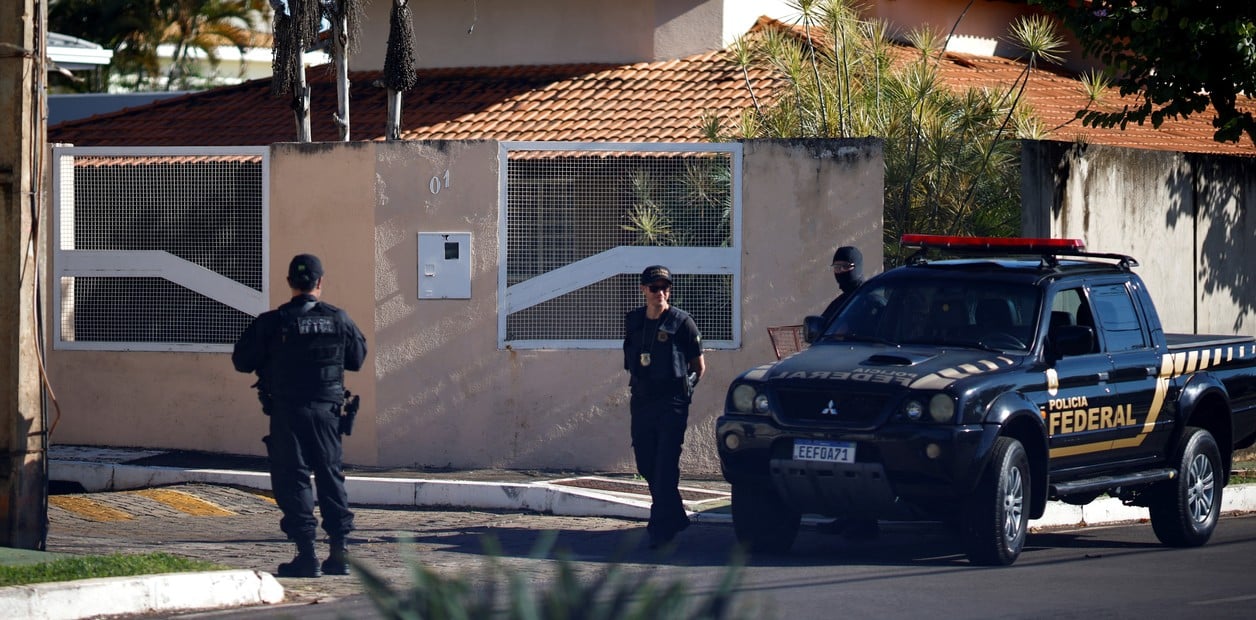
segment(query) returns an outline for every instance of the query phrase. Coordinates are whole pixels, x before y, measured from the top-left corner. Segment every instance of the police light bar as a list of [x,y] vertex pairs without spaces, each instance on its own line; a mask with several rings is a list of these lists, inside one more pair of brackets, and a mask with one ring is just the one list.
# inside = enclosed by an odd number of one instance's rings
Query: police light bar
[[1040,253],[1074,253],[1083,251],[1086,247],[1082,239],[1050,238],[988,237],[974,237],[916,234],[905,234],[901,236],[901,244],[908,247],[945,249],[950,250],[985,250],[1009,252]]

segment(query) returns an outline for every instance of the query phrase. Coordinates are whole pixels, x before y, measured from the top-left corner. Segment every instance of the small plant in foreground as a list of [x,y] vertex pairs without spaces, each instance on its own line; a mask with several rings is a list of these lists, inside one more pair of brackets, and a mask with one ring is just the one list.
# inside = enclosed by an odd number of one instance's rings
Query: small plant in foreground
[[[735,557],[712,592],[704,594],[691,593],[683,581],[672,580],[661,582],[646,571],[629,571],[616,560],[587,578],[579,575],[576,564],[561,552],[555,556],[550,578],[536,583],[502,563],[500,546],[490,537],[486,537],[483,544],[488,553],[480,579],[465,576],[444,576],[411,558],[412,582],[408,588],[399,588],[389,584],[369,567],[349,558],[355,571],[376,607],[385,618],[415,620],[474,620],[492,618],[540,620],[576,619],[593,620],[716,620],[762,616],[751,614],[733,603],[740,578],[741,560]],[[529,555],[535,560],[549,557],[557,533],[546,532]]]

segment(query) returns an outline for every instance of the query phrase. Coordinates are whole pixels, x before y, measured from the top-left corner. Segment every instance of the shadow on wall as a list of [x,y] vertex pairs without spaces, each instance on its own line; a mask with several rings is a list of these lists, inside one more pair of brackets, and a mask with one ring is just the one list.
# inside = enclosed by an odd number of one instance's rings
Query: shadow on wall
[[1166,215],[1168,224],[1173,225],[1177,220],[1194,218],[1199,246],[1197,250],[1199,285],[1205,294],[1214,295],[1224,292],[1239,311],[1231,324],[1235,333],[1248,333],[1245,323],[1246,315],[1256,312],[1256,297],[1249,292],[1253,281],[1245,264],[1248,241],[1251,237],[1252,228],[1245,215],[1256,195],[1252,188],[1256,161],[1195,155],[1187,157],[1190,179],[1171,179],[1170,184],[1188,180],[1195,193],[1194,206],[1176,200]]

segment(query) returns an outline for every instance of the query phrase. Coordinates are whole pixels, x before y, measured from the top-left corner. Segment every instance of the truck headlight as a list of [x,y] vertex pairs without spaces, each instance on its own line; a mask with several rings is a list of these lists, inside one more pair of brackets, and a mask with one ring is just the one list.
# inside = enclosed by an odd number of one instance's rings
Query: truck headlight
[[733,389],[731,401],[734,409],[739,412],[750,412],[755,404],[756,391],[754,387],[748,384],[742,384],[737,386]]
[[945,393],[938,393],[931,398],[929,402],[929,412],[930,416],[935,422],[944,423],[952,420],[955,412],[955,404],[953,399]]

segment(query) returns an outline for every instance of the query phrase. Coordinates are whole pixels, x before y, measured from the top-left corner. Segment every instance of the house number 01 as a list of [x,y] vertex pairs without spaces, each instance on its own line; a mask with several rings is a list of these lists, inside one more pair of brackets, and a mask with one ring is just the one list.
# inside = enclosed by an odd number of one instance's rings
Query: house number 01
[[429,189],[432,194],[438,194],[441,190],[450,186],[450,173],[448,169],[441,175],[433,176],[429,183]]

